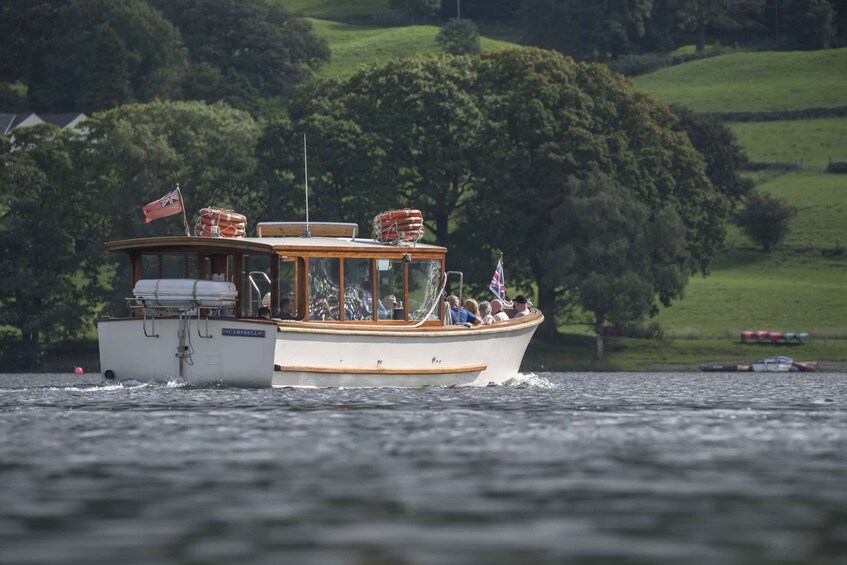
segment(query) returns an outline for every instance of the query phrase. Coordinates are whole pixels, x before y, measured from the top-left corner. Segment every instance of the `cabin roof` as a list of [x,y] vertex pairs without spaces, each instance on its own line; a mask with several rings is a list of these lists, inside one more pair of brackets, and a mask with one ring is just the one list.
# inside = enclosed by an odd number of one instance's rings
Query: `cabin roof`
[[152,252],[197,252],[205,249],[210,252],[239,251],[245,253],[268,253],[288,250],[307,252],[351,252],[362,253],[371,250],[374,254],[397,255],[419,251],[431,253],[446,253],[447,249],[441,246],[419,243],[407,246],[394,246],[381,244],[373,240],[324,237],[271,237],[219,238],[171,236],[112,241],[106,243],[106,250],[113,252],[147,251]]

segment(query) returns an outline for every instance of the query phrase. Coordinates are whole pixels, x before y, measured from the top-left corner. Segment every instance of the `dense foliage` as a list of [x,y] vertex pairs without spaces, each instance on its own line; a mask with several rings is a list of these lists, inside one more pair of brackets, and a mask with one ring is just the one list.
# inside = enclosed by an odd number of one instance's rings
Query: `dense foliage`
[[475,24],[470,19],[460,19],[452,18],[439,30],[436,40],[442,48],[445,53],[457,55],[477,54],[480,50],[479,32]]
[[765,252],[769,252],[781,242],[789,232],[789,223],[791,218],[797,214],[797,210],[783,201],[764,193],[753,193],[748,197],[745,208],[736,215],[736,222],[748,236],[761,246]]
[[309,68],[329,60],[329,50],[326,42],[313,34],[309,22],[292,15],[279,5],[260,0],[149,0],[153,5],[179,29],[191,64],[190,71],[185,80],[186,96],[210,101],[222,100],[239,107],[249,107],[260,98],[284,95],[309,75]]
[[88,191],[82,169],[84,147],[76,133],[46,125],[16,131],[14,143],[0,136],[0,268],[5,274],[0,280],[0,336],[0,358],[12,369],[36,367],[45,347],[78,334],[89,326],[96,302],[98,268],[102,261],[102,194],[96,186]]
[[157,99],[203,99],[207,101],[226,100],[236,106],[254,109],[261,108],[263,99],[288,95],[294,85],[308,77],[311,69],[330,58],[326,42],[316,37],[307,22],[264,0],[189,0],[177,2],[154,0],[61,0],[45,2],[7,0],[0,9],[0,91],[10,94],[9,85],[18,81],[26,85],[28,110],[46,112],[91,112],[130,102],[147,102]]
[[[552,52],[528,49],[484,53],[478,58],[412,59],[361,71],[346,81],[323,81],[307,87],[293,103],[291,132],[307,131],[310,142],[310,169],[315,205],[354,221],[365,221],[374,210],[412,203],[423,210],[435,242],[453,247],[449,261],[460,263],[471,281],[484,281],[489,274],[497,250],[507,253],[511,281],[529,288],[532,282],[538,284],[539,306],[552,313],[559,307],[566,309],[568,296],[579,296],[580,286],[561,274],[549,257],[560,218],[553,211],[566,209],[577,187],[620,187],[650,218],[641,225],[674,217],[683,234],[669,260],[683,273],[706,269],[722,242],[728,200],[710,184],[703,161],[684,133],[673,130],[675,118],[666,106],[633,91],[629,84],[600,66],[578,64]],[[649,292],[637,294],[642,303],[599,308],[593,313],[608,321],[651,312],[656,300],[666,304],[681,293],[679,286],[649,283]],[[578,183],[600,173],[608,182]],[[294,136],[280,146],[296,144]]]

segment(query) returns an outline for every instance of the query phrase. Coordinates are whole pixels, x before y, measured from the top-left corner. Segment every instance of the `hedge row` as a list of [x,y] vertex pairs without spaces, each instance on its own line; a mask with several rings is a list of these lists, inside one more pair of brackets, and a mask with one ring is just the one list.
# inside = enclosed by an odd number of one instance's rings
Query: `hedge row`
[[802,169],[802,163],[786,162],[761,162],[749,161],[742,166],[742,170],[751,171],[763,171],[767,170],[782,171],[797,171]]
[[704,114],[722,121],[733,122],[759,122],[793,120],[803,120],[847,116],[847,106],[823,108],[811,108],[799,110],[748,112],[703,113]]
[[831,161],[828,165],[824,170],[825,173],[847,174],[847,162],[843,161]]

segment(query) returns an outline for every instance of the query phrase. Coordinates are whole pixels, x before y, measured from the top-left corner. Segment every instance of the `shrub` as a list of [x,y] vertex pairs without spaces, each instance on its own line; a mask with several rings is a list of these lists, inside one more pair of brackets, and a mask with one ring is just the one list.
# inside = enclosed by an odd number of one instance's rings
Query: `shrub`
[[789,232],[789,221],[797,212],[796,208],[790,206],[783,201],[766,194],[753,193],[748,198],[745,208],[736,215],[736,224],[752,239],[768,252],[779,244]]
[[824,172],[826,173],[847,174],[847,162],[843,161],[831,161],[825,169]]
[[452,18],[442,27],[437,36],[436,40],[445,52],[454,55],[477,54],[480,50],[480,42],[478,29],[474,23],[470,20]]

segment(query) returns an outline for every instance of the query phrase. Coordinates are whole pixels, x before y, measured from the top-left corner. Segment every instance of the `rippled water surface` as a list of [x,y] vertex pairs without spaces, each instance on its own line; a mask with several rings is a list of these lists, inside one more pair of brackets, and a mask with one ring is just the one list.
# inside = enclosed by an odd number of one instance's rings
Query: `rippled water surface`
[[134,384],[107,385],[90,375],[0,375],[0,563],[221,563],[429,564],[434,563],[847,563],[847,374],[580,374],[529,375],[507,386],[481,388],[253,390]]

